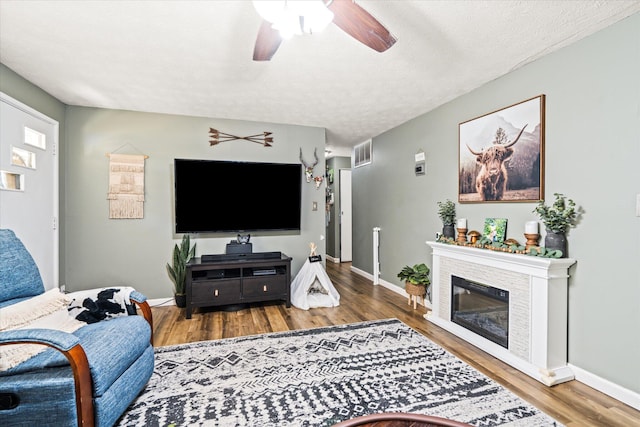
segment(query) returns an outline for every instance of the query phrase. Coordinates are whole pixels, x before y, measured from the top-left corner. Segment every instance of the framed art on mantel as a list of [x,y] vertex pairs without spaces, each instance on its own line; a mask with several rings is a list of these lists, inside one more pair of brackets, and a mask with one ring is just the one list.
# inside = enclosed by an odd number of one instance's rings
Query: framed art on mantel
[[493,242],[504,242],[506,234],[507,222],[507,218],[487,218],[486,217],[482,234]]
[[459,124],[459,203],[490,202],[537,202],[544,198],[544,127],[545,94],[535,97]]

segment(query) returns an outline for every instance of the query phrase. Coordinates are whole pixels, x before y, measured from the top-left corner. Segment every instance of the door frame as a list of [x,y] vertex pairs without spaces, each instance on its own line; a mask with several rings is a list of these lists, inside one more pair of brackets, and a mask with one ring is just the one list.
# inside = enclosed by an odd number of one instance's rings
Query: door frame
[[[352,169],[339,169],[340,179],[339,178],[340,215],[339,231],[340,247],[340,262],[351,262],[353,257],[352,244],[352,233],[353,229],[352,218]],[[344,251],[345,246],[348,246],[348,259],[345,260]],[[345,181],[348,181],[349,190],[345,193],[345,185],[347,185]],[[344,178],[348,173],[349,179],[345,180]],[[345,209],[349,211],[345,216]],[[348,223],[349,224],[345,224],[345,218]]]

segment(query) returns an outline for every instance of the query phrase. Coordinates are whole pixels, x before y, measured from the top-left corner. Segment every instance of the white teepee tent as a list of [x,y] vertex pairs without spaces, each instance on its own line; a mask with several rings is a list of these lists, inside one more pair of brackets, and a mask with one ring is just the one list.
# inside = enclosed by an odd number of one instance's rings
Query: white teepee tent
[[[340,296],[323,267],[321,262],[311,262],[308,258],[292,282],[291,287],[291,302],[295,307],[306,310],[318,307],[334,307],[339,305]],[[315,255],[316,244],[311,243],[311,256]]]

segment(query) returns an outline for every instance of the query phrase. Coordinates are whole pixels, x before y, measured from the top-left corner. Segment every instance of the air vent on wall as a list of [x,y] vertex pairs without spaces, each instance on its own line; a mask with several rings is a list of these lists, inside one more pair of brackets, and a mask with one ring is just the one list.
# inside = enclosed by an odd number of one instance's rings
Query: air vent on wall
[[355,146],[353,150],[353,167],[355,168],[363,166],[372,163],[372,140],[370,139],[366,141]]

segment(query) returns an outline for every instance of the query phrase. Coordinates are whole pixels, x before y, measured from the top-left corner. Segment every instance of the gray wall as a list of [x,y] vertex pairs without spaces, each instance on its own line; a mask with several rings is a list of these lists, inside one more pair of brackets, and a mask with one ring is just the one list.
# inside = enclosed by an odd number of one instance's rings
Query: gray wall
[[[319,152],[324,150],[325,130],[321,128],[147,113],[79,107],[67,107],[67,169],[64,180],[68,196],[65,208],[67,229],[67,287],[73,290],[120,283],[134,286],[151,298],[172,296],[172,284],[167,276],[165,265],[170,260],[173,246],[182,236],[173,233],[173,158],[186,158],[290,163],[299,163],[299,147],[311,154],[316,147]],[[316,242],[319,253],[325,253],[324,241],[320,239],[324,232],[324,192],[315,188],[314,184],[303,182],[301,232],[255,232],[251,237],[254,252],[281,251],[292,257],[292,278],[298,272],[309,252],[309,242]],[[108,160],[106,153],[146,154],[144,219],[108,219],[108,204],[106,197],[108,186]],[[258,215],[261,209],[278,209],[276,197],[272,206],[253,206],[249,199],[246,206],[231,206],[216,198],[216,187],[234,184],[229,182],[201,183],[208,200],[193,209],[254,209]],[[269,148],[249,141],[228,141],[210,147],[208,135],[209,126],[232,135],[248,135],[268,131],[273,132],[274,144]],[[226,243],[236,238],[236,234],[191,235],[197,246],[197,254],[224,253]],[[277,195],[277,183],[265,176],[263,181],[253,183]],[[320,159],[316,170],[324,171],[324,159]],[[312,211],[312,201],[318,202],[319,211]]]
[[329,188],[334,192],[334,204],[330,206],[330,219],[327,225],[326,236],[327,236],[326,251],[327,255],[337,259],[341,258],[340,245],[340,214],[341,210],[340,201],[340,169],[351,169],[351,157],[333,157],[327,160],[327,169],[334,169],[334,180],[332,184],[327,183]]
[[[578,260],[571,272],[569,302],[569,363],[630,390],[640,393],[640,350],[638,331],[640,327],[640,218],[635,215],[636,196],[640,189],[640,77],[640,13],[557,52],[546,56],[449,103],[373,139],[373,164],[353,170],[354,242],[353,267],[372,273],[372,227],[381,226],[380,258],[382,279],[401,286],[396,275],[403,265],[424,261],[431,266],[431,253],[426,243],[443,227],[437,215],[437,200],[457,200],[458,134],[459,123],[541,94],[546,94],[546,136],[545,197],[551,201],[555,192],[565,193],[586,211],[578,226],[569,232],[569,256]],[[480,230],[486,217],[508,217],[508,236],[523,242],[524,222],[538,218],[532,213],[536,203],[457,204],[458,217],[467,217],[470,229]],[[414,175],[414,153],[423,148],[427,157],[427,174],[419,178]]]

